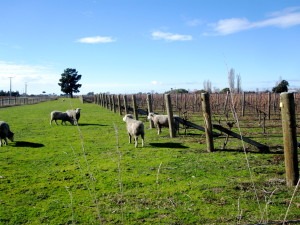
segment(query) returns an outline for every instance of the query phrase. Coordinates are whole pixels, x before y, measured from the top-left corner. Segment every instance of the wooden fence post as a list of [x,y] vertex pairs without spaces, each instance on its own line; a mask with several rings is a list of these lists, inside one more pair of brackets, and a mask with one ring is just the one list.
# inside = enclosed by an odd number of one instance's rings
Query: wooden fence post
[[122,115],[121,105],[120,100],[120,94],[118,94],[117,97],[117,102],[119,111],[119,115]]
[[245,107],[246,101],[245,96],[246,98],[245,93],[244,91],[242,94],[242,116],[246,115],[245,114]]
[[[147,105],[148,113],[153,112],[152,105],[152,99],[150,94],[147,94]],[[150,118],[149,123],[150,128],[151,130],[154,126],[153,122]]]
[[134,95],[132,95],[132,102],[133,106],[132,104],[133,110],[133,114],[135,119],[138,120],[137,106],[136,103],[136,96]]
[[112,112],[112,96],[110,93],[108,96],[107,94],[108,102],[108,110],[109,108]]
[[285,92],[280,94],[280,102],[282,121],[283,134],[284,148],[285,167],[286,173],[286,182],[288,187],[294,186],[297,184],[299,177],[298,161],[297,146],[296,122],[295,112],[294,94]]
[[105,94],[103,93],[100,95],[102,96],[101,99],[102,99],[101,101],[101,105],[104,109],[105,105]]
[[271,117],[271,94],[272,93],[268,92],[268,117],[269,121]]
[[206,137],[207,149],[208,152],[212,152],[214,151],[213,136],[211,118],[211,113],[209,99],[209,93],[201,93],[202,105],[203,114],[204,120]]
[[103,95],[103,105],[104,103],[103,107],[106,108],[107,108],[107,97],[105,93]]
[[112,100],[112,104],[113,112],[116,113],[116,108],[115,97],[113,93],[111,96]]
[[127,101],[127,95],[125,95],[123,96],[124,102],[124,107],[125,115],[128,114],[128,110]]
[[175,132],[173,118],[173,114],[171,100],[170,94],[165,94],[165,101],[168,117],[169,124],[169,128],[170,138],[173,138],[175,136]]

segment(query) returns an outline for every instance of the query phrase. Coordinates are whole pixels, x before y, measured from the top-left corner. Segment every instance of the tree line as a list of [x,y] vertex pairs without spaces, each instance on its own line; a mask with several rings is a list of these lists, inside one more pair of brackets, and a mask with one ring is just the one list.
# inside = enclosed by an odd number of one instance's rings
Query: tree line
[[2,90],[0,90],[0,96],[8,96],[19,97],[20,95],[21,94],[17,91],[13,92],[6,91],[8,92],[6,92]]

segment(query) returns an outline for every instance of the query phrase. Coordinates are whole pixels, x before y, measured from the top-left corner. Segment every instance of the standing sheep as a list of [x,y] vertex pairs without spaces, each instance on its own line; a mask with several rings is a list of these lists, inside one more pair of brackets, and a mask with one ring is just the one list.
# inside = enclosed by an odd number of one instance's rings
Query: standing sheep
[[[158,136],[161,132],[161,128],[164,127],[169,127],[168,115],[159,115],[155,114],[152,112],[151,111],[148,115],[147,119],[150,120],[152,120],[154,125],[157,128],[158,132]],[[175,116],[173,117],[175,125],[175,130],[179,129],[178,128],[178,124],[175,119],[178,116]]]
[[2,141],[4,146],[8,144],[7,139],[7,138],[13,142],[14,140],[14,133],[12,132],[11,131],[8,124],[6,122],[2,121],[0,121],[0,146],[2,146]]
[[57,125],[58,125],[56,121],[57,120],[62,120],[61,124],[65,124],[66,126],[66,121],[70,122],[73,126],[75,122],[75,126],[77,124],[75,120],[74,122],[74,118],[69,116],[66,112],[56,111],[52,111],[50,115],[51,119],[50,120],[50,125],[52,125],[52,121],[54,120]]
[[129,138],[129,143],[131,143],[131,139],[132,135],[134,137],[135,147],[139,146],[138,145],[138,136],[141,135],[142,141],[142,148],[144,145],[144,136],[145,134],[144,129],[144,125],[142,121],[140,121],[133,119],[133,115],[131,114],[127,114],[123,117],[123,121],[126,122],[126,126]]
[[68,117],[72,117],[75,121],[76,119],[77,125],[80,117],[80,110],[82,109],[78,108],[74,109],[76,110],[71,109],[73,110],[67,110],[66,113],[70,116]]

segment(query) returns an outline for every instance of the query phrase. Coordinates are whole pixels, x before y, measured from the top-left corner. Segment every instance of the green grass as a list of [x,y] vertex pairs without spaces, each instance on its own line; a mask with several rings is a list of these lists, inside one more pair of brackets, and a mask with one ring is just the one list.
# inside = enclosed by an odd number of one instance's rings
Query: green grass
[[[294,189],[286,187],[284,180],[285,171],[282,151],[276,151],[266,154],[259,153],[254,147],[246,146],[249,151],[246,155],[241,151],[241,143],[236,139],[231,138],[225,149],[210,153],[206,152],[205,136],[201,131],[189,130],[187,135],[181,135],[171,140],[168,136],[168,130],[164,129],[159,137],[155,129],[146,130],[145,147],[134,148],[133,144],[129,144],[122,116],[94,104],[82,104],[76,99],[68,99],[64,101],[60,100],[25,106],[19,106],[0,109],[0,120],[4,120],[10,124],[11,129],[15,134],[15,142],[0,148],[0,224],[248,224],[283,220]],[[82,109],[79,126],[49,124],[51,110],[64,110],[78,107]],[[288,214],[287,220],[299,219],[300,196],[297,192]],[[264,138],[269,145],[281,143],[282,137]],[[215,140],[215,148],[220,149],[225,139],[221,137]],[[145,117],[140,117],[145,123],[147,129],[148,123]],[[250,171],[247,165],[246,156],[250,165]]]

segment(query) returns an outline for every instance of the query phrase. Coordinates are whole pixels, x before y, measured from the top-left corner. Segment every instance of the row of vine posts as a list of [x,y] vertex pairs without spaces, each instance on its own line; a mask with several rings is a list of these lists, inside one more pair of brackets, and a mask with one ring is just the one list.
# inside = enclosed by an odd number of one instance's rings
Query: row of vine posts
[[[175,137],[175,129],[173,117],[173,112],[177,111],[180,117],[184,117],[187,111],[198,112],[202,111],[204,122],[204,129],[206,137],[207,151],[212,153],[214,150],[213,136],[214,136],[213,128],[218,127],[212,125],[212,112],[216,114],[221,113],[228,114],[228,107],[236,112],[240,112],[240,116],[245,116],[246,108],[257,114],[259,120],[263,119],[263,125],[266,119],[271,119],[271,114],[274,116],[281,116],[282,124],[284,147],[284,153],[286,173],[286,180],[287,186],[293,186],[297,184],[299,179],[298,158],[297,150],[298,146],[296,127],[296,109],[299,104],[295,104],[295,93],[289,93],[285,92],[280,94],[264,93],[266,95],[249,95],[243,92],[241,95],[226,93],[228,94],[213,94],[205,93],[188,95],[176,94],[165,94],[161,95],[157,94],[133,94],[131,98],[126,95],[98,94],[94,96],[94,102],[116,113],[118,111],[120,115],[125,114],[132,113],[137,120],[139,114],[148,116],[148,112],[162,112],[159,114],[167,114],[170,126],[169,128],[170,138]],[[150,128],[153,128],[152,121],[149,121]],[[246,137],[234,136],[241,139]]]

